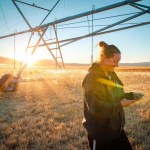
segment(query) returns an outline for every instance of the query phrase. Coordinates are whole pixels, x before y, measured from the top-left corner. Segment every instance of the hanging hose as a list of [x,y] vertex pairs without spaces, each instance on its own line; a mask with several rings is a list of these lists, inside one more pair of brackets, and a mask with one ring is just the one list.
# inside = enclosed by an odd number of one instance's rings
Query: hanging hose
[[[0,79],[0,91],[3,92],[16,92],[18,89],[19,83],[16,77],[15,76],[15,35],[14,38],[14,75],[12,74],[4,74]],[[16,30],[13,32],[16,33]]]

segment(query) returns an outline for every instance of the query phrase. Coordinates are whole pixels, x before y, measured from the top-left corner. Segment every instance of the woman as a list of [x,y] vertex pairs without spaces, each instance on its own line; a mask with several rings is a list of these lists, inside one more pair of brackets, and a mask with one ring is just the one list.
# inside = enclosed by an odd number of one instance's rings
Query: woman
[[125,93],[123,89],[123,84],[116,74],[113,70],[116,67],[118,67],[118,64],[121,58],[121,52],[117,47],[113,45],[109,45],[104,42],[100,42],[99,45],[102,49],[100,56],[100,62],[93,63],[89,70],[88,74],[85,77],[82,84],[83,88],[84,100],[84,114],[83,125],[86,129],[88,134],[89,145],[91,149],[98,150],[132,150],[132,148],[125,133],[123,128],[125,124],[125,120],[123,108],[128,106],[133,103],[138,99],[142,98],[142,94],[130,92],[131,93]]

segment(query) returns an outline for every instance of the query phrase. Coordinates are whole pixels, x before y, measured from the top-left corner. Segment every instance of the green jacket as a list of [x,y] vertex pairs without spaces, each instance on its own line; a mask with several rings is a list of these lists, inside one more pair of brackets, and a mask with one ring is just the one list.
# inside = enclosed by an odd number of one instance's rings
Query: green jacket
[[105,74],[100,67],[98,63],[94,63],[90,69],[89,68],[89,72],[85,77],[82,84],[83,89],[84,101],[84,117],[83,124],[87,131],[90,137],[91,137],[96,140],[101,141],[108,141],[113,139],[117,137],[119,134],[125,123],[125,121],[124,112],[120,102],[125,96],[125,93],[123,89],[123,84],[119,78],[117,76],[115,72],[110,72],[110,75],[111,79],[108,78]]

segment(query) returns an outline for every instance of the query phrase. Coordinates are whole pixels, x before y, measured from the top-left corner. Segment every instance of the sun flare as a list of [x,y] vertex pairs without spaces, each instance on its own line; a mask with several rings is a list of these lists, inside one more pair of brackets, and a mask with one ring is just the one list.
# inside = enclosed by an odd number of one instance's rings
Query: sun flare
[[31,56],[31,52],[22,53],[18,53],[17,58],[19,61],[25,63],[23,64],[27,64],[27,67],[32,67],[34,63],[36,63],[38,61],[46,58],[47,54],[45,54],[43,50],[42,54],[41,51],[37,51],[32,55]]

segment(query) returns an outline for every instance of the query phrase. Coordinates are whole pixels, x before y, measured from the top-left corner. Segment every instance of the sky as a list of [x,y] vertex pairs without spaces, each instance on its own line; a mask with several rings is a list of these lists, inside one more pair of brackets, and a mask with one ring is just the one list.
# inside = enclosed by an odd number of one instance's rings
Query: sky
[[[96,45],[101,41],[104,41],[109,44],[113,44],[117,46],[120,50],[122,54],[121,63],[150,62],[150,24],[148,25],[142,26],[135,28],[94,36],[92,41],[92,37],[86,38],[72,43],[65,46],[61,47],[62,56],[65,63],[91,63],[91,56],[93,50],[93,62],[99,59],[100,48]],[[60,0],[60,1],[55,8],[48,17],[43,23],[44,24],[70,16],[73,16],[85,12],[100,8],[120,2],[124,0],[81,0]],[[12,2],[12,0],[0,0],[0,37],[6,35],[16,32],[24,31],[29,29],[29,28]],[[58,39],[61,40],[78,36],[82,36],[88,34],[92,32],[92,15],[87,16],[66,22],[57,25],[57,29]],[[93,31],[103,28],[109,25],[126,18],[131,16],[138,12],[142,12],[140,10],[128,5],[99,13],[93,15]],[[14,46],[15,48],[15,58],[21,61],[26,57],[25,51],[30,36],[30,32],[26,34],[18,35],[18,36],[0,39],[0,56],[14,58]],[[32,27],[38,26],[46,15],[47,15],[47,11],[35,8],[19,3],[17,3],[19,7]],[[27,61],[34,61],[38,59],[52,59],[52,58],[49,52],[45,47],[42,47],[37,49],[31,58],[27,59]],[[132,25],[132,23],[139,23],[146,22],[150,21],[150,14],[145,14],[110,29],[116,29],[128,25]],[[20,0],[26,2],[32,4],[34,3],[39,6],[43,7],[47,9],[51,9],[58,0]],[[44,39],[48,42],[53,41],[54,37],[54,33],[53,28],[49,28],[45,34]],[[35,45],[36,41],[38,40],[39,36],[35,33],[33,36],[30,46]],[[143,0],[137,3],[150,6],[150,0]],[[51,46],[50,44],[51,49],[55,47],[55,45]],[[30,52],[32,49],[27,50]],[[55,51],[52,52],[56,55]]]

